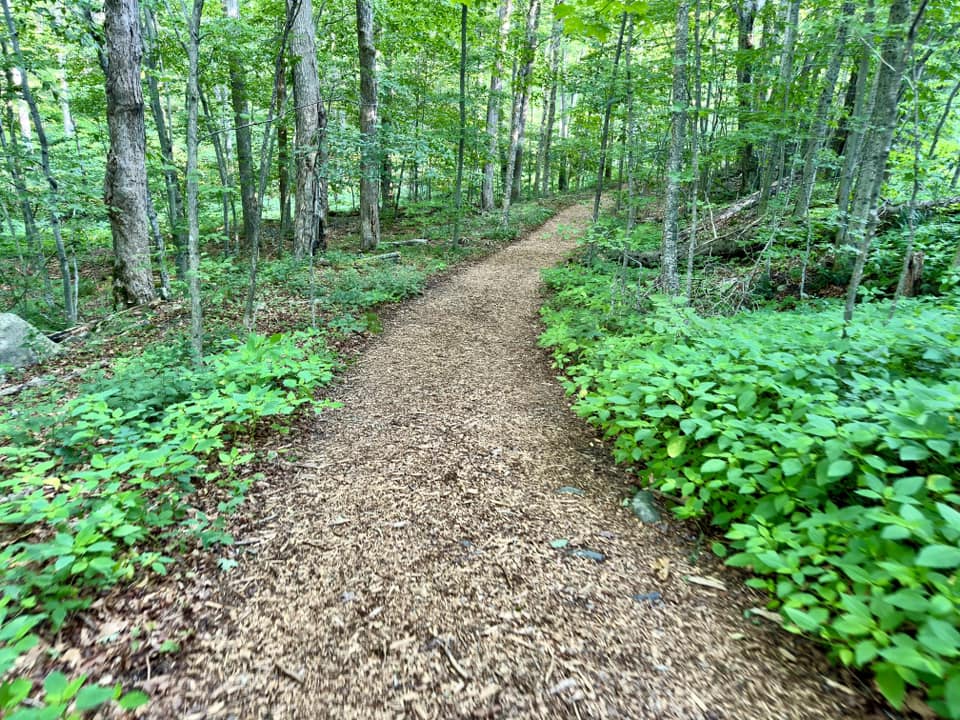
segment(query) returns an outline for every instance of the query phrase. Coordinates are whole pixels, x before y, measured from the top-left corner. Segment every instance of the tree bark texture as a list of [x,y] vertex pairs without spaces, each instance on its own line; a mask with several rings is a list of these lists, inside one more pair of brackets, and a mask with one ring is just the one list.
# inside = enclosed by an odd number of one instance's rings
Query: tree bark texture
[[[851,207],[849,234],[856,243],[857,251],[847,292],[844,313],[844,324],[849,324],[852,319],[858,290],[863,274],[866,259],[878,219],[878,201],[898,115],[898,101],[907,58],[911,52],[916,24],[911,28],[911,0],[893,0],[890,6],[886,35],[881,47],[881,61],[877,67],[876,98],[870,121],[870,129],[863,142],[861,170],[857,182]],[[921,6],[916,18],[918,22],[926,5],[926,0],[921,0]]]
[[294,217],[294,255],[299,258],[306,257],[317,249],[325,249],[324,235],[325,211],[320,178],[320,147],[324,140],[326,121],[326,112],[321,98],[316,50],[315,30],[311,0],[287,0],[287,13],[295,13],[291,23],[290,46],[293,62],[294,92],[297,104],[295,138],[296,178],[296,205]]
[[510,28],[510,18],[512,11],[512,0],[503,0],[499,10],[499,33],[495,59],[491,75],[486,118],[486,132],[489,138],[488,153],[483,166],[483,180],[481,198],[481,207],[484,212],[492,212],[495,207],[494,182],[499,153],[498,148],[500,106],[503,83],[502,79],[503,69],[503,57],[506,51]]
[[188,18],[188,37],[187,41],[188,75],[186,95],[187,127],[186,203],[188,227],[188,269],[187,276],[191,309],[191,346],[194,363],[198,366],[202,361],[203,336],[199,270],[198,147],[199,85],[199,56],[200,26],[204,0],[194,0],[191,14]]
[[517,161],[522,145],[530,79],[536,54],[536,37],[541,4],[539,0],[530,0],[527,16],[525,38],[513,91],[514,99],[511,117],[511,127],[510,146],[508,151],[501,224],[504,228],[508,226]]
[[148,214],[144,106],[140,74],[141,40],[137,0],[106,0],[104,32],[107,63],[106,86],[107,120],[110,142],[105,175],[105,199],[113,237],[114,259],[114,301],[123,306],[141,305],[156,298],[151,266]]
[[456,215],[453,236],[454,245],[461,243],[462,187],[466,129],[466,73],[467,51],[467,30],[468,8],[466,4],[461,4],[460,40],[459,89],[459,117],[457,166],[454,193],[454,202],[456,210]]
[[[235,138],[244,232],[245,245],[249,250],[249,243],[254,231],[253,224],[258,216],[256,190],[256,182],[253,161],[251,126],[252,117],[247,95],[242,55],[235,49],[228,51],[228,61],[231,101],[234,117]],[[225,0],[226,15],[234,20],[239,20],[239,0]]]
[[661,272],[660,283],[663,291],[675,296],[679,291],[678,258],[678,236],[680,197],[680,176],[685,137],[688,101],[687,96],[687,75],[686,71],[689,27],[689,0],[681,0],[677,12],[672,94],[673,106],[671,129],[671,142],[668,160],[663,234],[661,252]]
[[360,121],[361,143],[360,192],[360,225],[361,251],[375,250],[380,239],[379,206],[379,180],[380,170],[378,158],[377,124],[377,88],[376,53],[374,41],[372,0],[356,0],[357,30],[360,68]]
[[593,206],[592,219],[595,224],[598,220],[603,188],[603,183],[607,166],[607,151],[610,121],[612,110],[617,98],[617,72],[622,51],[627,18],[627,13],[623,13],[611,72],[610,83],[606,95],[600,142],[600,154],[596,187]]

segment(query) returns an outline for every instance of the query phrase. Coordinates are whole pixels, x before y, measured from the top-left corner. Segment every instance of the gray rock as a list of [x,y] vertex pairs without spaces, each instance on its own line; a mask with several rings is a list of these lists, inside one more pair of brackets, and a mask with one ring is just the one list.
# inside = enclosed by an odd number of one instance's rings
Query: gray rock
[[0,313],[0,378],[4,368],[23,368],[37,363],[59,352],[59,347],[30,324],[15,314],[9,313]]
[[655,523],[660,522],[662,518],[660,511],[656,508],[654,497],[652,493],[646,490],[642,490],[637,492],[632,501],[631,507],[635,515],[644,523]]

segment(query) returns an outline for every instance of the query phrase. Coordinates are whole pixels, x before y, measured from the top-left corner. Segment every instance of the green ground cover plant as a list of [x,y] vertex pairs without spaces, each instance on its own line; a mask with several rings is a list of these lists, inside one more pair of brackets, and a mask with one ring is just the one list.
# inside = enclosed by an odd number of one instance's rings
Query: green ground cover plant
[[[276,423],[306,404],[321,408],[313,393],[331,381],[339,362],[326,345],[324,333],[305,331],[267,337],[251,335],[244,341],[230,340],[199,369],[187,363],[185,349],[161,348],[118,362],[109,374],[99,373],[83,382],[77,395],[66,402],[36,402],[25,412],[9,414],[0,425],[0,534],[4,540],[0,563],[4,569],[0,599],[0,675],[11,669],[19,656],[39,642],[37,632],[58,631],[70,613],[86,606],[100,591],[144,572],[165,573],[183,543],[198,542],[204,547],[233,541],[223,528],[223,518],[241,502],[251,479],[237,472],[254,455],[239,448],[238,437],[254,433],[260,423]],[[71,681],[72,694],[47,687],[47,713],[35,717],[61,717],[49,708],[88,710],[97,686],[81,687],[83,678]],[[221,485],[223,490],[216,518],[210,519],[190,501],[200,483]],[[29,680],[16,678],[0,683],[0,708],[15,708],[32,686]],[[29,708],[10,717],[30,718]],[[115,698],[108,692],[100,702]]]
[[[642,313],[635,309],[634,294],[613,292],[623,273],[614,263],[570,264],[544,273],[553,294],[542,312],[546,328],[541,340],[565,373],[567,391],[577,397],[576,411],[603,431],[619,461],[634,464],[654,488],[674,498],[678,517],[708,520],[717,530],[714,552],[754,575],[747,584],[769,591],[770,606],[781,611],[788,628],[825,640],[840,663],[871,671],[881,692],[898,708],[910,687],[921,689],[932,709],[945,717],[960,718],[960,494],[956,470],[960,457],[960,331],[955,294],[934,299],[902,301],[896,317],[888,321],[888,303],[864,304],[845,338],[841,337],[841,312],[833,301],[811,304],[789,313],[764,310],[725,317],[701,317],[686,306],[653,296]],[[634,270],[628,283],[645,281]]]
[[[210,550],[233,543],[224,520],[242,503],[254,476],[242,467],[255,457],[255,434],[264,426],[283,432],[293,414],[308,407],[320,412],[327,404],[316,397],[343,365],[333,346],[346,335],[381,331],[377,308],[422,293],[429,277],[462,260],[488,252],[552,216],[560,204],[533,202],[518,205],[506,236],[490,230],[481,216],[471,216],[464,227],[476,236],[462,246],[442,242],[397,247],[401,257],[388,263],[335,246],[312,264],[286,257],[265,260],[261,269],[264,325],[283,332],[235,336],[246,283],[242,262],[233,257],[206,257],[201,266],[210,313],[206,328],[204,365],[192,366],[187,339],[176,331],[159,336],[137,335],[137,354],[116,356],[109,368],[87,371],[71,389],[56,384],[24,392],[0,419],[0,688],[0,716],[24,720],[83,716],[107,703],[129,710],[148,701],[145,695],[51,672],[40,689],[30,677],[17,676],[17,660],[109,588],[134,581],[144,574],[166,574],[182,552],[197,547]],[[216,487],[216,510],[197,502],[197,489]],[[92,338],[89,347],[110,347],[110,339]],[[437,221],[446,222],[451,212],[441,212]],[[401,238],[416,230],[397,228]],[[224,570],[236,561],[221,559]]]

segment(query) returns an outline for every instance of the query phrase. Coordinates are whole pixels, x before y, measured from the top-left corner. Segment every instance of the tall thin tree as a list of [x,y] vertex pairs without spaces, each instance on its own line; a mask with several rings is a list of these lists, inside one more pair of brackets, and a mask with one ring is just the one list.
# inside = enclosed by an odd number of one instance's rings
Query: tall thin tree
[[361,251],[368,251],[376,248],[380,241],[379,203],[379,188],[380,176],[378,140],[376,51],[374,41],[373,5],[372,0],[357,0],[356,7],[357,29],[360,69],[360,121],[361,143],[360,192],[360,223]]
[[672,90],[673,106],[671,125],[671,139],[668,159],[663,232],[661,252],[661,267],[660,286],[666,292],[674,296],[679,292],[678,252],[679,220],[682,158],[686,137],[686,125],[688,109],[686,67],[687,63],[689,24],[689,0],[680,0],[677,12],[675,46],[673,61],[673,86]]

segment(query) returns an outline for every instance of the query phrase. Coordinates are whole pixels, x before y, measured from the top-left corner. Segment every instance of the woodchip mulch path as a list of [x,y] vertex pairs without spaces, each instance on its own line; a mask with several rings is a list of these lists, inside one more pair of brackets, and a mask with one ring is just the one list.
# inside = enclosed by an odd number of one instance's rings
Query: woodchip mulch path
[[[538,345],[539,270],[560,260],[574,245],[557,229],[589,223],[587,208],[571,207],[522,241],[464,270],[397,311],[383,333],[349,370],[336,394],[344,406],[312,420],[298,463],[257,490],[252,501],[259,519],[239,539],[249,554],[196,613],[197,639],[165,678],[169,694],[151,707],[150,716],[198,718],[747,718],[867,718],[869,700],[837,681],[816,649],[765,620],[745,619],[743,610],[760,600],[703,553],[693,566],[698,540],[688,527],[672,523],[643,525],[621,504],[633,479],[611,463],[592,430],[573,415]],[[689,575],[720,577],[727,591],[688,582]],[[564,549],[550,546],[557,538],[570,541]],[[584,494],[557,491],[569,485]]]

